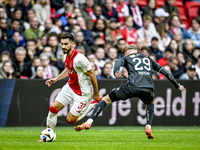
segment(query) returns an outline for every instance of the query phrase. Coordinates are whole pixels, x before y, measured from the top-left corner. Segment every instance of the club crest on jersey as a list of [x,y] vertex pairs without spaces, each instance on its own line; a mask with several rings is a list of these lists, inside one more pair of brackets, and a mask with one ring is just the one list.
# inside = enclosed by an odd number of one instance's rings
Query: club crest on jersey
[[69,70],[68,73],[71,74],[76,73],[76,71],[74,70]]

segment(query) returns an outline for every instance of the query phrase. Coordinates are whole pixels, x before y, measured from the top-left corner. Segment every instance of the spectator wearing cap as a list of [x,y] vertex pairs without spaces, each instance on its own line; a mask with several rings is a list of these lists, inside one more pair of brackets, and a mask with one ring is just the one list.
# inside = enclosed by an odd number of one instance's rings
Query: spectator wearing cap
[[40,24],[41,25],[43,25],[44,27],[45,21],[45,20],[50,19],[50,9],[49,0],[38,0],[37,4],[36,4],[31,8],[34,9],[36,13],[36,17],[37,17]]
[[139,37],[140,38],[145,41],[145,44],[150,46],[151,45],[151,41],[152,37],[158,37],[159,39],[159,35],[157,31],[156,30],[155,26],[152,22],[151,16],[149,15],[144,15],[143,20],[144,26],[137,30],[137,33]]
[[86,3],[84,4],[80,7],[82,15],[82,17],[86,20],[88,16],[92,16],[94,13],[94,0],[86,0]]
[[47,19],[45,22],[44,27],[45,25],[45,31],[44,32],[48,34],[52,32],[56,32],[54,33],[59,34],[61,33],[61,31],[58,26],[54,25],[51,19]]
[[111,18],[109,24],[109,28],[107,28],[105,32],[106,32],[107,38],[106,36],[107,40],[108,41],[109,41],[114,45],[118,44],[117,43],[117,39],[122,38],[123,37],[121,33],[118,29],[117,23],[117,19],[113,18]]
[[196,17],[192,19],[192,25],[188,30],[188,31],[190,34],[191,38],[193,41],[196,47],[200,47],[200,17]]
[[165,22],[168,17],[169,17],[169,13],[167,12],[162,8],[159,8],[155,10],[155,16],[154,20],[157,26],[158,25],[161,23]]
[[192,65],[187,69],[186,73],[182,74],[179,78],[181,80],[198,80],[197,76],[195,75],[197,75],[195,70],[196,70],[194,65]]
[[116,20],[119,22],[118,14],[117,10],[113,7],[113,0],[105,0],[105,2],[103,6],[102,7],[102,11],[103,13],[102,14],[109,20],[112,18],[118,19]]
[[175,0],[167,0],[165,5],[160,7],[162,8],[167,12],[170,14],[173,12],[177,12],[175,13],[179,14],[179,11],[177,7],[175,6],[174,5]]
[[113,3],[113,7],[117,10],[118,14],[119,22],[123,24],[124,24],[125,21],[124,18],[125,17],[129,15],[129,9],[126,2],[123,0],[117,0]]
[[128,16],[124,18],[125,20],[125,27],[122,29],[120,31],[123,37],[126,41],[128,44],[135,44],[135,43],[138,38],[137,29],[136,29],[133,27],[134,25],[133,17],[129,15],[130,16]]
[[153,21],[155,17],[156,4],[156,0],[148,0],[148,3],[144,9],[144,15],[150,15],[152,18]]
[[162,58],[163,58],[163,52],[158,48],[159,40],[157,37],[153,37],[151,40],[150,53],[150,54],[154,53],[156,55],[156,59],[157,61]]
[[139,0],[130,0],[129,3],[128,8],[129,6],[129,14],[133,16],[133,19],[135,23],[137,26],[142,27],[143,25],[143,21],[144,21],[143,19],[144,11],[142,7],[138,4],[137,5],[138,1]]
[[164,57],[159,59],[157,62],[158,63],[162,66],[164,66],[168,64],[168,59],[173,56],[173,50],[170,48],[168,46],[164,52]]
[[173,34],[177,32],[181,32],[182,34],[182,38],[185,39],[190,38],[190,34],[188,32],[185,28],[181,27],[181,19],[179,15],[179,14],[174,13],[168,18],[169,22],[169,29],[168,33],[171,39],[173,38]]
[[200,54],[199,54],[196,65],[195,66],[196,72],[200,80]]

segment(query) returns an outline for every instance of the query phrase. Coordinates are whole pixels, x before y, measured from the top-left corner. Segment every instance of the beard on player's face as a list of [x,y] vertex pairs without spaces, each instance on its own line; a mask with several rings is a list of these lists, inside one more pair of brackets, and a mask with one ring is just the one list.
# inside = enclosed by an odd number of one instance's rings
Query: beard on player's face
[[72,45],[71,44],[69,48],[63,48],[63,52],[64,54],[68,54],[71,49],[72,49]]

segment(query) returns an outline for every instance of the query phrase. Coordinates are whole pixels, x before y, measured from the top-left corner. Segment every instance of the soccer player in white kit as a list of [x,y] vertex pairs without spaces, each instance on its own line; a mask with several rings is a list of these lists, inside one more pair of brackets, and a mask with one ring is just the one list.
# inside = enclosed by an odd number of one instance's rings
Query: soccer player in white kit
[[65,55],[65,66],[66,68],[56,77],[52,79],[47,80],[45,83],[49,87],[56,82],[69,76],[69,82],[64,85],[62,89],[58,94],[54,102],[50,108],[49,111],[47,119],[47,127],[51,127],[54,131],[57,121],[57,113],[63,108],[67,105],[71,104],[73,101],[73,104],[66,118],[69,124],[70,123],[74,123],[82,118],[89,112],[87,108],[92,109],[87,106],[89,106],[92,99],[92,94],[95,101],[96,100],[97,100],[97,104],[100,99],[100,97],[98,92],[98,88],[96,76],[92,69],[91,65],[87,58],[82,54],[76,50],[74,48],[75,45],[74,40],[74,36],[71,34],[67,32],[61,37],[61,41],[60,41],[62,48],[63,52]]

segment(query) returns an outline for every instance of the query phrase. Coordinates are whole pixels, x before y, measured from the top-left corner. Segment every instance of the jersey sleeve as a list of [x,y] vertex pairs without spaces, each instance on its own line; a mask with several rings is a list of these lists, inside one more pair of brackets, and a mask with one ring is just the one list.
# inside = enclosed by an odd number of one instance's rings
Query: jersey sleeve
[[121,66],[124,66],[125,62],[125,57],[120,58],[122,59],[117,59],[115,62],[114,68],[113,71],[114,69],[114,74],[118,71],[119,71]]
[[153,69],[160,73],[161,73],[166,76],[166,77],[175,87],[176,88],[178,89],[179,87],[179,85],[171,73],[170,73],[160,65],[156,62],[151,59],[153,67]]
[[150,58],[151,62],[152,62],[152,66],[153,70],[158,71],[156,72],[160,72],[161,71],[163,67],[159,64]]
[[84,73],[92,69],[91,64],[86,57],[82,54],[78,54],[77,57],[77,59],[76,66],[84,72]]

